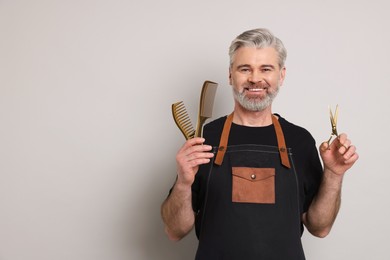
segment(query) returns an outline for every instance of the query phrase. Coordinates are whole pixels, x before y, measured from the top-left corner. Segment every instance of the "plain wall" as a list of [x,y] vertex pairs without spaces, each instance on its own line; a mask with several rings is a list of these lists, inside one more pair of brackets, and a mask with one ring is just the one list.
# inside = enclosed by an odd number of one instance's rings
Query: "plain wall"
[[160,215],[160,206],[175,178],[175,154],[185,140],[172,119],[170,105],[178,101],[184,101],[194,125],[201,86],[206,79],[219,82],[213,119],[230,113],[234,106],[228,79],[228,47],[233,38],[245,30],[261,27],[269,28],[283,41],[288,51],[287,77],[272,109],[287,119],[308,129],[319,143],[327,139],[331,132],[328,107],[339,105],[339,132],[346,132],[358,148],[360,159],[344,179],[341,211],[330,235],[324,239],[315,238],[305,232],[303,238],[307,259],[324,260],[367,259],[390,260],[388,247],[389,221],[390,174],[387,165],[389,158],[389,101],[390,75],[388,68],[390,37],[389,5],[387,0],[269,1],[181,1],[177,0],[157,1],[91,0],[47,1],[0,0],[0,260],[66,260],[193,259],[197,244],[194,232],[178,243],[170,242],[165,236]]

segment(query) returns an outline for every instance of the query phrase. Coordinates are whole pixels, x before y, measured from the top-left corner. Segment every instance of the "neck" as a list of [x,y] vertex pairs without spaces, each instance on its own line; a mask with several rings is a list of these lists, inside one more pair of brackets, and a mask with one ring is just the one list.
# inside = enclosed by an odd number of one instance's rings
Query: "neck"
[[261,111],[249,111],[244,109],[240,106],[236,104],[235,106],[234,113],[233,122],[240,125],[256,127],[267,126],[272,124],[272,113],[271,106]]

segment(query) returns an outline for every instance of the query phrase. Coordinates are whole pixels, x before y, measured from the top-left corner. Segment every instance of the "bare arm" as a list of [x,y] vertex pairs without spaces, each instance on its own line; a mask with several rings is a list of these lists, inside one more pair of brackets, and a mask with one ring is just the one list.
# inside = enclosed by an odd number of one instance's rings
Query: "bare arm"
[[337,216],[340,206],[341,202],[341,198],[342,178],[344,177],[332,176],[334,173],[324,172],[323,179],[321,184],[317,195],[312,202],[307,212],[303,214],[303,218],[302,220],[305,226],[306,226],[310,233],[318,237],[324,237],[329,234],[330,231]]
[[199,168],[199,165],[208,163],[213,155],[210,151],[213,147],[206,145],[202,145],[205,139],[201,138],[194,138],[187,141],[179,151],[176,156],[178,178],[169,197],[163,202],[161,209],[162,218],[165,224],[165,231],[169,239],[176,241],[182,238],[190,232],[194,225],[195,218],[192,206],[192,197],[191,186],[195,179],[195,176]]
[[187,186],[178,184],[176,183],[170,195],[163,203],[161,208],[161,212],[163,220],[165,224],[165,231],[169,239],[174,241],[178,241],[190,232],[194,224],[195,219],[194,214],[192,207],[191,200],[192,197],[191,192],[191,186],[187,187]]
[[307,212],[303,214],[302,219],[303,222],[311,234],[320,237],[324,237],[328,235],[338,214],[341,202],[341,192],[343,179],[344,175],[349,168],[351,168],[358,158],[355,146],[351,145],[351,141],[347,139],[346,134],[342,134],[328,146],[326,142],[322,143],[320,147],[320,154],[324,163],[324,172],[322,181],[318,193],[311,204]]

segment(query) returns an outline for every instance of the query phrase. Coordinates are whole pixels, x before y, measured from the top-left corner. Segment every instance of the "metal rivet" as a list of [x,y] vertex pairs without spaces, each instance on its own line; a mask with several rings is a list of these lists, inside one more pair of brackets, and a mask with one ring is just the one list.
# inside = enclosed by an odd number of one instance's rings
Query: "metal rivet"
[[252,180],[256,179],[256,175],[254,174],[253,174],[250,176]]
[[221,146],[217,149],[220,151],[226,150],[225,149],[225,147],[223,146]]
[[285,147],[281,147],[280,150],[280,152],[285,152],[286,150],[286,148]]

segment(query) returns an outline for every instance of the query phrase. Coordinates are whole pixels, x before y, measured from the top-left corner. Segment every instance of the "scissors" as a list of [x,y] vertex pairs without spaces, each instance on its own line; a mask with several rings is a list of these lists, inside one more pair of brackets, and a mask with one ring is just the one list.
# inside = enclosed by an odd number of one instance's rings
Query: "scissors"
[[330,118],[332,130],[331,135],[328,141],[327,140],[328,146],[329,148],[330,146],[330,141],[331,141],[333,136],[338,137],[337,127],[338,111],[338,105],[336,105],[336,108],[334,114],[333,114],[331,109],[329,106]]

